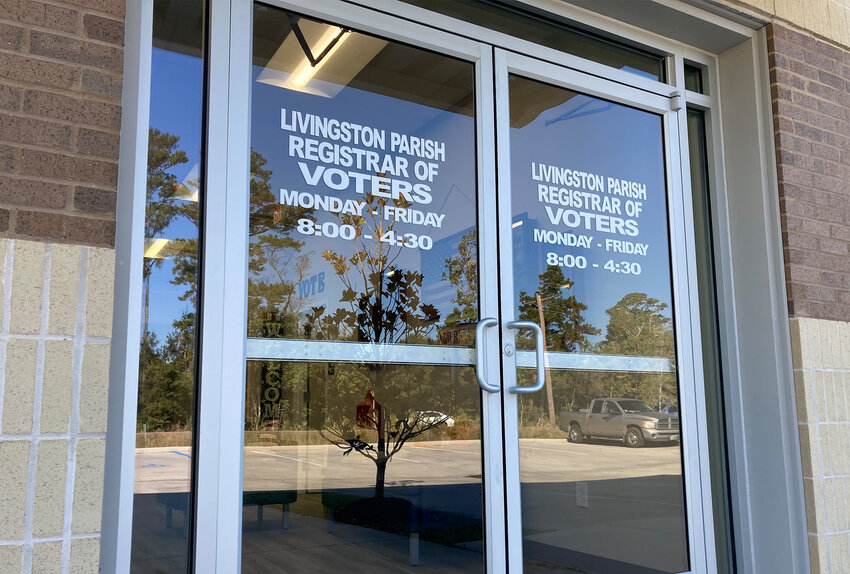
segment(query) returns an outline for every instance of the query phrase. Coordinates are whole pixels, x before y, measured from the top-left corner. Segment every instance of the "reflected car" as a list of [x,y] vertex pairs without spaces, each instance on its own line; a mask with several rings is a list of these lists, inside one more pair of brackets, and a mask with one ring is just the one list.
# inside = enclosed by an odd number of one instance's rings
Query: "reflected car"
[[424,411],[416,413],[420,421],[425,424],[446,424],[447,427],[453,427],[455,424],[453,417],[437,411]]

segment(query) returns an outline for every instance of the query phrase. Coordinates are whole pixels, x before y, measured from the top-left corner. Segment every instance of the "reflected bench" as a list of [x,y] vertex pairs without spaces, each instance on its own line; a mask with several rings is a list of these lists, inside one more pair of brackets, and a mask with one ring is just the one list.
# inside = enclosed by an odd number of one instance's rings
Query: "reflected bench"
[[[263,521],[263,508],[267,505],[282,504],[282,515],[283,529],[288,529],[289,515],[289,505],[297,500],[297,492],[293,490],[275,490],[271,491],[243,491],[243,506],[257,506],[257,521]],[[157,493],[156,498],[157,502],[165,506],[166,510],[165,519],[167,528],[172,528],[174,510],[184,513],[184,527],[185,525],[185,518],[188,508],[189,494],[185,492],[175,493]]]
[[257,521],[263,521],[263,508],[267,505],[275,505],[280,504],[282,507],[282,522],[284,530],[288,529],[289,523],[289,505],[297,500],[297,492],[293,490],[274,490],[270,491],[247,491],[243,492],[243,506],[257,506]]

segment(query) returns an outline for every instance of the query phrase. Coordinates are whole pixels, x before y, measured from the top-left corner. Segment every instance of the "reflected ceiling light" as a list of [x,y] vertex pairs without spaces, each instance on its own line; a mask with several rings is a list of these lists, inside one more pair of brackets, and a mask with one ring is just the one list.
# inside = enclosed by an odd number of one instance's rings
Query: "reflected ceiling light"
[[289,78],[288,83],[294,89],[299,89],[304,87],[319,71],[340,47],[350,35],[350,32],[334,26],[328,26],[327,30],[317,43],[316,50],[320,55],[315,63],[310,61],[309,56],[302,62]]
[[196,163],[190,170],[179,185],[179,190],[176,197],[183,200],[193,202],[199,202],[199,165]]
[[522,225],[523,225],[524,222],[522,220],[518,220],[520,221],[517,221],[512,224],[512,228],[516,228]]
[[170,243],[170,240],[165,238],[148,239],[148,245],[145,250],[144,254],[144,258],[155,259],[163,258],[160,254],[165,247]]
[[335,96],[387,45],[388,41],[353,32],[343,28],[303,18],[291,17],[290,22],[292,29],[267,63],[257,78],[257,82],[297,91],[331,98]]

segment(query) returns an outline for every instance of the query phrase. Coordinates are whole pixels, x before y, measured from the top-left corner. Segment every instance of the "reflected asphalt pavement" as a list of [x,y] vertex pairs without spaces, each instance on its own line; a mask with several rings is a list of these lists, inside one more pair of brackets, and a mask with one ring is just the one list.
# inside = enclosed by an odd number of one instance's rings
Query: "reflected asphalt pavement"
[[[681,474],[680,448],[676,445],[629,449],[615,443],[572,444],[562,439],[520,439],[521,478],[524,483],[569,482]],[[375,464],[355,451],[343,457],[343,450],[331,445],[306,446],[250,446],[245,449],[245,486],[246,490],[352,488],[375,486]],[[387,469],[386,486],[440,485],[480,482],[482,473],[479,441],[426,441],[409,444],[393,457]],[[137,448],[136,465],[136,493],[178,492],[187,490],[191,460],[191,449],[186,447]]]

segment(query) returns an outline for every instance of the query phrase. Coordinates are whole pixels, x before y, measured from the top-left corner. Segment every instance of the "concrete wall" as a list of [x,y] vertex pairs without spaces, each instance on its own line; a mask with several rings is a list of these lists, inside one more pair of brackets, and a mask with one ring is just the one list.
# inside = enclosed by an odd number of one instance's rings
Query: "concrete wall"
[[123,0],[0,0],[0,294],[0,469],[0,573],[95,573],[98,567],[109,350],[112,320],[116,186],[123,50]]

